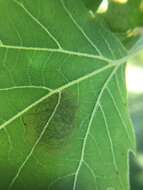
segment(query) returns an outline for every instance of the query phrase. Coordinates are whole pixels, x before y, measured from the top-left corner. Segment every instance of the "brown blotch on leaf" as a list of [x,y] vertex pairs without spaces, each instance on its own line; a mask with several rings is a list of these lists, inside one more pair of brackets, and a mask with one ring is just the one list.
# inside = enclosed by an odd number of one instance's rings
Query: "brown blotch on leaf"
[[[77,104],[76,97],[64,92],[61,96],[60,103],[58,106],[56,111],[52,119],[49,123],[47,127],[45,132],[40,140],[39,145],[44,145],[52,148],[58,148],[65,144],[68,138],[74,129],[75,127],[75,120],[76,112],[78,107]],[[31,143],[33,144],[38,139],[44,128],[47,124],[57,104],[59,96],[59,94],[55,94],[50,97],[46,100],[36,106],[26,113],[22,118],[26,131],[26,140]]]

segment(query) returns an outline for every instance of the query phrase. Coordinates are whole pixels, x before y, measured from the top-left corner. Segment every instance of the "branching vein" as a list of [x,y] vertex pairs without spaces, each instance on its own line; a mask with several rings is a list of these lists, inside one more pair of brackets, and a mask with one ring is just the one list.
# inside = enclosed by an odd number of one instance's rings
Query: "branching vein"
[[[63,91],[63,90],[68,88],[85,80],[94,76],[104,71],[113,67],[118,66],[115,64],[110,64],[108,65],[103,67],[88,74],[82,77],[72,81],[56,89],[55,89],[44,96],[27,107],[20,112],[18,113],[14,116],[1,125],[0,124],[0,129],[2,129],[11,123],[25,113],[30,109],[34,107],[40,103],[45,100],[49,97],[59,92]],[[124,63],[119,63],[122,64]]]
[[91,115],[87,128],[85,136],[83,142],[81,154],[80,159],[78,166],[76,170],[76,172],[73,185],[73,190],[76,190],[78,177],[83,163],[85,159],[85,154],[86,148],[88,137],[90,133],[91,128],[93,120],[98,109],[102,95],[106,87],[116,72],[119,67],[119,65],[117,65],[113,70],[105,82],[98,96],[97,101],[96,101],[92,112]]
[[0,92],[11,91],[11,90],[24,89],[41,89],[45,90],[52,91],[52,89],[45,86],[40,86],[31,85],[27,86],[15,86],[4,88],[0,88]]
[[48,121],[44,127],[38,138],[34,144],[31,150],[27,156],[24,161],[19,168],[16,174],[12,180],[9,186],[8,190],[10,190],[12,188],[16,181],[23,169],[26,164],[29,160],[33,154],[33,153],[35,150],[40,141],[45,133],[51,121],[56,113],[57,110],[60,104],[61,98],[61,93],[59,93],[58,100],[56,105],[51,115],[48,120]]
[[55,42],[59,49],[62,49],[61,45],[58,40],[57,40],[53,34],[51,34],[51,33],[38,19],[25,7],[23,3],[18,2],[17,0],[13,0],[17,5],[21,7],[30,18],[36,23],[49,35],[51,39]]
[[61,3],[65,11],[69,17],[75,25],[80,32],[82,33],[85,38],[90,44],[98,53],[102,58],[103,56],[101,52],[97,47],[87,35],[83,29],[77,22],[74,18],[70,11],[68,9],[65,5],[64,0],[60,0]]

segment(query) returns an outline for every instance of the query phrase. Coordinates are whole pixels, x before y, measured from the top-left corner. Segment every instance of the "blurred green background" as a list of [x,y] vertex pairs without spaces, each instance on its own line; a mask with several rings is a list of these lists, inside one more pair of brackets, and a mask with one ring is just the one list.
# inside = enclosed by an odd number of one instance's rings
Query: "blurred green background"
[[126,72],[126,78],[128,91],[129,105],[129,109],[130,113],[133,123],[136,135],[137,141],[137,153],[136,157],[132,155],[130,157],[130,178],[131,190],[143,190],[143,52],[142,52],[130,60],[129,60]]

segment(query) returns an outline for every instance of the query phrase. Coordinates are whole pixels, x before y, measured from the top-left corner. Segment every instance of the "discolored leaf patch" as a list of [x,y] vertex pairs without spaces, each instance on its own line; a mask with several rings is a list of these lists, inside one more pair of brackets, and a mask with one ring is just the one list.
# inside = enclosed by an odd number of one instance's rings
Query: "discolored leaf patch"
[[59,98],[59,94],[58,93],[53,95],[46,100],[41,103],[40,103],[32,109],[27,112],[27,113],[23,115],[22,119],[26,130],[26,138],[30,143],[34,143],[42,132],[43,131],[45,126],[47,126],[45,131],[41,138],[39,143],[47,146],[51,148],[58,148],[65,144],[65,142],[72,133],[75,127],[75,119],[76,111],[78,108],[77,103],[75,99],[72,95],[65,92],[63,93],[62,93],[59,101],[60,101],[55,113],[50,121],[49,120],[57,104]]

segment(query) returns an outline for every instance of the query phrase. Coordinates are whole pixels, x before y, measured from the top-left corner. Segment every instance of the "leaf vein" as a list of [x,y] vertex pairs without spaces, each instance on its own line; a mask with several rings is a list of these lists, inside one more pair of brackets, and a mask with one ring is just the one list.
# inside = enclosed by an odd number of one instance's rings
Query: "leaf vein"
[[52,113],[43,129],[38,138],[34,144],[31,150],[26,157],[24,161],[20,166],[16,174],[13,178],[9,186],[8,190],[10,190],[13,186],[18,178],[23,169],[33,154],[33,153],[35,150],[40,141],[45,133],[51,121],[56,113],[57,110],[60,104],[61,98],[61,93],[59,92],[58,100],[56,105],[55,108],[54,108]]

